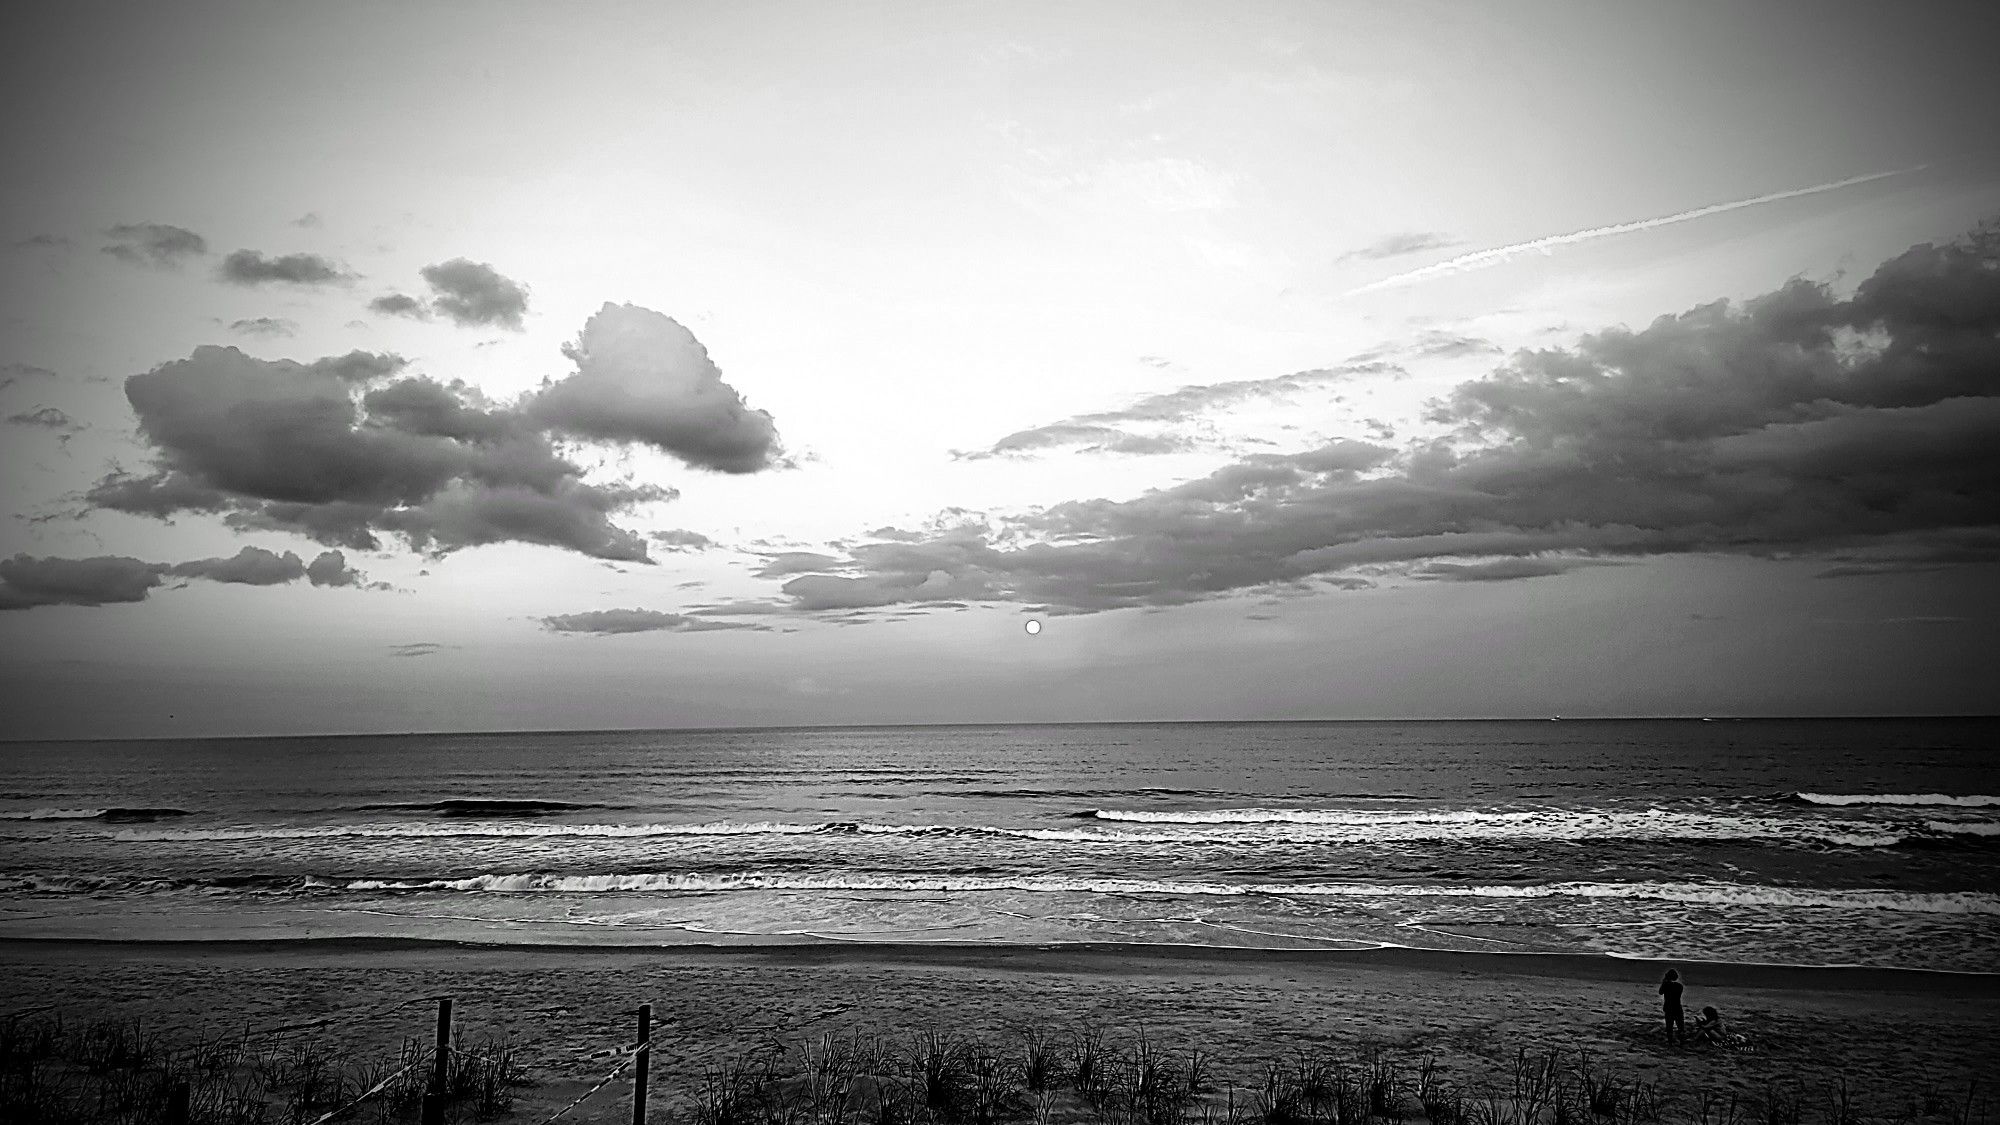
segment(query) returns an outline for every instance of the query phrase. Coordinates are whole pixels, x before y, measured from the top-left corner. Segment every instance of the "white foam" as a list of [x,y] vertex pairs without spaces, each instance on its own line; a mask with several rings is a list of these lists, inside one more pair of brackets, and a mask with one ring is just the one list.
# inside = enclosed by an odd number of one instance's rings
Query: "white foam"
[[0,814],[0,819],[37,820],[95,819],[106,815],[109,810],[101,808],[93,809],[67,808],[37,808],[24,813],[14,813]]
[[2000,915],[2000,895],[1978,892],[1915,893],[1882,889],[1792,888],[1720,883],[1564,883],[1483,886],[1344,883],[1244,883],[1043,877],[998,878],[675,873],[567,875],[522,872],[424,881],[354,880],[345,889],[360,891],[415,890],[522,893],[699,892],[746,890],[798,890],[888,892],[1004,892],[1344,898],[1642,899],[1703,905],[1875,910],[1911,913]]
[[1796,795],[1799,800],[1815,805],[1840,806],[1869,805],[1902,806],[2000,807],[2000,796],[1986,795],[1950,795],[1938,793],[1910,794],[1824,794],[1801,792]]
[[1975,822],[1959,822],[1930,820],[1925,822],[1925,827],[1932,831],[1945,834],[1980,836],[2000,836],[2000,822],[1985,821]]
[[115,839],[130,842],[212,842],[246,840],[294,840],[354,838],[553,837],[610,838],[639,838],[689,836],[796,835],[824,831],[825,825],[769,822],[718,822],[694,824],[542,824],[503,822],[449,824],[415,823],[374,823],[307,826],[242,826],[184,829],[124,829],[112,834]]

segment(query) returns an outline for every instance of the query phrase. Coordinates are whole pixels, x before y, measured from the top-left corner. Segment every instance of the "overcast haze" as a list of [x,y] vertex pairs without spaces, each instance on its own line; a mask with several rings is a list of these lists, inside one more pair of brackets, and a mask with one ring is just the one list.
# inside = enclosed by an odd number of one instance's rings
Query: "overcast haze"
[[878,722],[1991,712],[2000,593],[2000,85],[1990,61],[2000,22],[1986,4],[1479,5],[1245,4],[70,5],[10,15],[0,242],[0,426],[5,478],[0,604],[6,735],[40,737]]

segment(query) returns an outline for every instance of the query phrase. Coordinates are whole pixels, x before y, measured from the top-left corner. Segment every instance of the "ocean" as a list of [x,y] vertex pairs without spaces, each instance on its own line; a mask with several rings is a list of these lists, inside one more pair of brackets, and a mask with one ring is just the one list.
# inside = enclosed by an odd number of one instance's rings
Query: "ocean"
[[1126,943],[1293,949],[1421,948],[1995,973],[2000,959],[2000,720],[1574,721],[1227,723],[420,735],[0,744],[0,937],[199,941],[385,938],[508,944],[663,945],[815,942]]

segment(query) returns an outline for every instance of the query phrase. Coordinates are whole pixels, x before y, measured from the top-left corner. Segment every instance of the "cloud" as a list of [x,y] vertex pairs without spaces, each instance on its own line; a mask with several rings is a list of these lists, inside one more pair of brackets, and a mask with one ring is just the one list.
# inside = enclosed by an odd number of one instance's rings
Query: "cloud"
[[1345,253],[1337,260],[1343,262],[1358,260],[1381,260],[1430,250],[1447,248],[1459,244],[1459,240],[1438,232],[1404,232],[1389,235],[1374,243]]
[[0,562],[0,610],[16,610],[48,605],[97,606],[107,604],[140,602],[163,581],[161,565],[123,556],[102,556],[82,559],[40,558],[19,554]]
[[841,560],[828,555],[811,552],[787,552],[768,556],[766,564],[755,572],[756,577],[769,578],[836,569],[842,565]]
[[62,236],[46,233],[39,233],[15,241],[11,245],[16,249],[55,248],[66,247],[70,245],[70,240]]
[[712,539],[699,533],[683,529],[665,529],[648,533],[647,538],[654,543],[669,551],[697,551],[710,549],[716,545]]
[[102,252],[129,263],[159,267],[175,267],[188,258],[207,254],[207,241],[194,232],[177,226],[154,223],[135,223],[114,225],[105,233],[115,241],[101,248]]
[[843,574],[798,576],[785,584],[779,612],[818,612],[949,599],[1036,603],[1057,614],[1172,605],[1283,585],[1358,586],[1403,575],[1436,581],[1503,580],[1658,554],[1716,553],[1910,567],[2000,561],[2000,381],[2000,226],[1986,226],[1954,244],[1916,246],[1884,263],[1845,300],[1824,286],[1797,280],[1746,303],[1712,302],[1634,330],[1619,327],[1583,337],[1573,348],[1521,352],[1486,376],[1459,386],[1430,412],[1445,436],[1401,450],[1344,440],[1299,454],[1249,456],[1203,477],[1127,500],[1079,499],[1005,519],[965,520],[912,541],[863,543],[850,551]]
[[87,427],[83,424],[73,419],[59,408],[43,406],[30,411],[19,412],[8,416],[6,420],[9,424],[46,429],[58,435],[61,440],[66,441]]
[[412,642],[390,646],[388,651],[393,657],[408,658],[428,656],[457,646],[448,646],[438,642]]
[[292,530],[333,546],[376,550],[381,533],[399,534],[417,549],[441,553],[481,544],[513,541],[553,545],[599,558],[646,561],[642,537],[612,524],[610,516],[674,494],[660,486],[586,483],[582,468],[559,455],[546,436],[519,413],[487,401],[471,388],[413,376],[387,381],[402,365],[397,357],[358,352],[308,363],[257,360],[232,347],[202,346],[189,356],[126,379],[125,392],[157,461],[148,475],[112,473],[87,494],[95,506],[160,517],[183,511],[223,513],[234,527]]
[[1147,395],[1121,409],[1083,414],[1008,434],[986,449],[957,455],[968,460],[1031,454],[1054,448],[1083,447],[1083,451],[1146,455],[1186,451],[1195,444],[1181,435],[1133,433],[1122,427],[1133,425],[1174,425],[1210,411],[1348,381],[1362,376],[1400,373],[1400,369],[1384,363],[1370,362],[1331,368],[1305,370],[1275,377],[1183,386],[1172,391]]
[[541,619],[544,627],[551,632],[609,635],[654,631],[693,632],[750,629],[764,631],[764,626],[737,622],[728,622],[646,609],[611,609],[545,617]]
[[403,293],[393,293],[374,299],[369,305],[370,310],[389,315],[409,317],[415,319],[428,319],[430,314],[428,306],[418,298]]
[[32,380],[51,379],[56,378],[56,373],[50,369],[34,365],[16,362],[11,362],[0,366],[0,389],[4,389],[18,383]]
[[366,584],[366,575],[349,567],[342,551],[330,550],[320,553],[304,570],[305,575],[314,587],[341,587],[360,586]]
[[241,285],[255,285],[274,282],[302,286],[315,286],[351,280],[352,275],[336,263],[322,256],[309,253],[296,253],[268,258],[255,250],[241,249],[228,255],[221,263],[219,271],[224,280]]
[[292,551],[280,553],[245,545],[234,556],[197,559],[175,564],[152,562],[124,556],[103,556],[81,559],[19,555],[0,561],[0,610],[18,610],[51,605],[93,606],[140,602],[169,578],[199,579],[224,584],[267,586],[288,584],[309,576],[315,585],[325,585],[318,572],[328,556],[323,554],[310,568]]
[[1612,565],[1619,561],[1584,557],[1529,556],[1468,563],[1461,562],[1437,561],[1424,564],[1411,572],[1411,576],[1420,580],[1456,582],[1491,582],[1560,575],[1585,567]]
[[433,310],[462,326],[491,325],[521,330],[529,294],[524,286],[501,275],[489,265],[458,258],[425,267],[419,272],[434,291]]
[[292,582],[305,575],[307,569],[299,556],[290,551],[279,554],[252,546],[244,546],[234,557],[195,560],[173,565],[166,571],[174,576],[203,578],[220,583],[266,586]]
[[322,217],[316,212],[309,212],[292,221],[291,225],[301,228],[310,229],[317,229],[323,227],[324,223]]
[[574,438],[645,444],[675,456],[689,465],[729,473],[750,473],[773,467],[780,452],[774,419],[768,412],[748,408],[739,392],[722,380],[719,370],[694,335],[669,316],[636,306],[606,304],[588,320],[577,340],[563,349],[577,370],[563,379],[546,382],[524,404],[528,414],[546,428]]
[[1823,193],[1923,170],[1924,165],[1910,168],[1867,174],[1801,188],[1792,189],[1691,209],[1673,214],[1577,231],[1470,253],[1372,282],[1347,292],[1352,295],[1413,284],[1431,278],[1467,272],[1497,265],[1529,252],[1547,252],[1559,247],[1667,226],[1768,203]]
[[266,337],[288,336],[294,334],[299,326],[289,319],[265,317],[252,319],[240,319],[232,322],[229,326],[232,331],[242,335]]

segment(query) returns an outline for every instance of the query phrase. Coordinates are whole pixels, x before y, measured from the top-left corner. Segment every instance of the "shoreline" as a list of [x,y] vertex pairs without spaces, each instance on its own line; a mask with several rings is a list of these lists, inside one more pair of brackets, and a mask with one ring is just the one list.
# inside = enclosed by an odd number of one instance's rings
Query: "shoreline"
[[1369,970],[1617,983],[1656,980],[1666,968],[1694,969],[1705,984],[1720,988],[1789,991],[1831,991],[2000,999],[2000,973],[1868,966],[1816,966],[1679,959],[1646,959],[1607,954],[1438,950],[1401,946],[1354,949],[1293,949],[1098,942],[1022,944],[947,942],[855,942],[838,940],[651,945],[563,943],[508,943],[410,937],[330,937],[161,940],[153,939],[0,937],[4,960],[195,960],[238,959],[335,963],[363,957],[479,959],[502,962],[605,960],[613,965],[646,960],[654,965],[751,963],[787,967],[951,968],[1065,975],[1144,975],[1191,968],[1224,975],[1269,971],[1344,973]]

